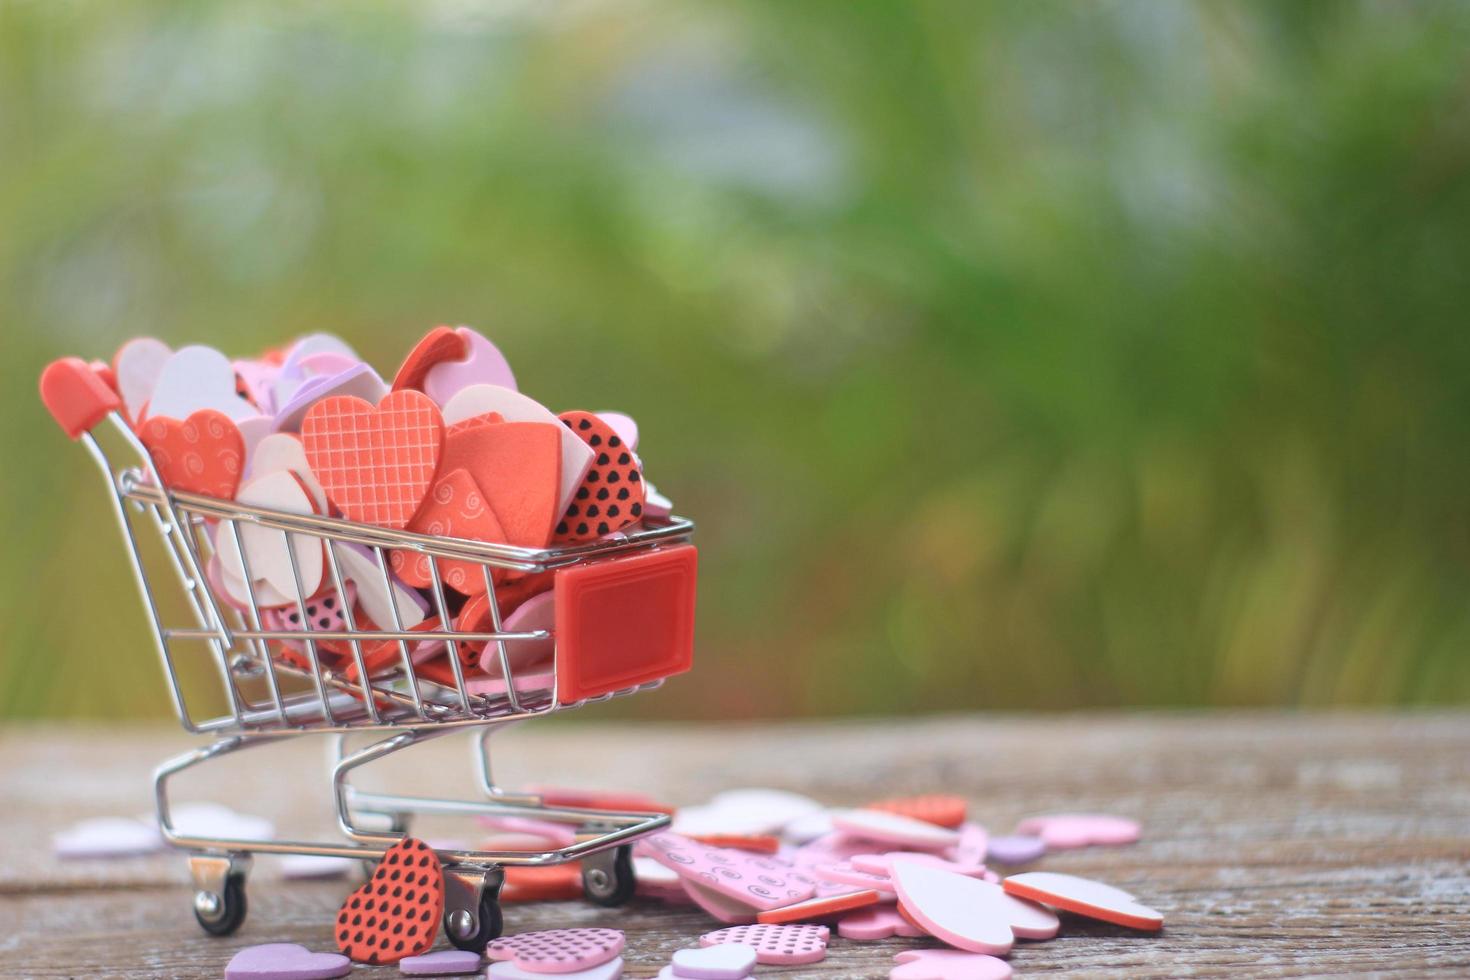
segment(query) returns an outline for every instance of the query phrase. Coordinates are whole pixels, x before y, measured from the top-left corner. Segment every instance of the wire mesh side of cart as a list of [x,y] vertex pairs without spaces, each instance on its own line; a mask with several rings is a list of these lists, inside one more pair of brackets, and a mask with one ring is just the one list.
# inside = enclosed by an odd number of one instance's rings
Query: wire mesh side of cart
[[[108,416],[140,464],[117,468],[90,431],[80,437],[103,472],[156,640],[175,710],[185,730],[218,734],[350,730],[380,727],[464,726],[510,721],[632,693],[658,685],[658,677],[572,701],[558,689],[560,670],[539,665],[533,678],[517,668],[508,650],[516,642],[556,641],[550,630],[504,630],[500,597],[507,579],[535,575],[686,543],[694,525],[675,517],[581,547],[541,550],[420,535],[319,516],[285,513],[162,488],[150,457],[120,414]],[[296,587],[287,591],[289,626],[261,603],[244,536],[277,535]],[[396,550],[429,556],[427,628],[404,628],[389,556]],[[488,612],[484,629],[456,629],[456,601],[440,571],[448,562],[481,578]],[[389,623],[358,623],[343,567],[348,548],[388,597]],[[154,586],[168,575],[146,560],[142,548],[149,537],[159,540],[181,587],[192,625],[166,626],[162,591]],[[227,713],[201,719],[191,707],[205,693],[186,681],[188,658],[202,653],[217,674]],[[211,556],[226,537],[241,561],[247,602],[230,601],[207,572]],[[302,541],[320,542],[324,557],[321,586],[312,594],[304,585],[297,549]],[[475,690],[467,677],[463,653],[488,648],[492,693]],[[322,627],[308,612],[308,602],[325,597],[339,606],[342,627]],[[425,676],[425,652],[449,667]]]

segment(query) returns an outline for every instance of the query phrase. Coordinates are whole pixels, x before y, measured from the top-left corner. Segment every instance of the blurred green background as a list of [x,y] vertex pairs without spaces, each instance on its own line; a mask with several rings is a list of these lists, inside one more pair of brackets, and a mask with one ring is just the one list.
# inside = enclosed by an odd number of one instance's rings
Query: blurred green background
[[611,710],[643,716],[718,717],[1117,705],[1439,703],[1470,699],[1470,329],[1470,3],[1306,3],[497,2],[157,4],[0,1],[0,461],[0,717],[167,715],[164,688],[95,470],[43,415],[34,390],[40,366],[62,353],[104,357],[137,333],[251,353],[311,330],[337,331],[388,373],[433,323],[476,324],[506,350],[526,391],[554,408],[621,408],[641,420],[647,474],[698,522],[703,568],[696,672]]

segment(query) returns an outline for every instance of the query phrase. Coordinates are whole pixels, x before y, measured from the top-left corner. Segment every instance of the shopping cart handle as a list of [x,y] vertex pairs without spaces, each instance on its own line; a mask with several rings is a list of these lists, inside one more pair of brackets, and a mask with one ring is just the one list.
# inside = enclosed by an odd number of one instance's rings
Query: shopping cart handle
[[59,426],[74,440],[89,431],[110,413],[120,408],[121,402],[116,392],[84,361],[74,356],[55,360],[45,368],[40,379],[40,394],[43,402]]

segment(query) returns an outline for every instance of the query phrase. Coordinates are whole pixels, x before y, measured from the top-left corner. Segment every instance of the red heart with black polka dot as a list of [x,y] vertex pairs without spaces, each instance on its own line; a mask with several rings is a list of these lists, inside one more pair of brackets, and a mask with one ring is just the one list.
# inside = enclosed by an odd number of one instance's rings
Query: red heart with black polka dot
[[408,956],[421,954],[433,946],[444,904],[444,886],[441,866],[436,854],[420,839],[406,838],[387,851],[370,880],[350,895],[339,911],[336,928],[336,937],[340,949],[352,960],[369,964],[392,964]]
[[594,413],[582,411],[563,412],[558,418],[594,450],[594,461],[567,510],[557,525],[552,540],[553,545],[566,545],[590,541],[633,524],[641,518],[645,501],[645,490],[639,460],[611,426]]

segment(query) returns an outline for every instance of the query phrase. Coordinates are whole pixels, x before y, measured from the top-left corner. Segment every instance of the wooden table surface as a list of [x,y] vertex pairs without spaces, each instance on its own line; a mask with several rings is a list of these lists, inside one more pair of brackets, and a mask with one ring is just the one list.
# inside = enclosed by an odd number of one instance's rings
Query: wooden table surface
[[[1165,931],[1152,936],[1067,916],[1056,941],[1018,944],[1011,958],[1017,973],[1149,976],[1309,976],[1389,971],[1405,975],[1470,975],[1470,717],[1463,714],[1183,714],[948,717],[917,720],[735,726],[599,724],[590,712],[580,719],[531,725],[499,736],[502,782],[638,789],[675,803],[699,802],[722,789],[744,786],[786,787],[840,805],[903,792],[946,791],[969,797],[972,816],[1002,834],[1021,816],[1038,812],[1093,811],[1137,816],[1146,828],[1140,845],[1049,854],[1035,866],[1092,876],[1126,888],[1168,916]],[[197,743],[175,729],[0,728],[0,793],[7,828],[0,849],[0,977],[220,977],[234,949],[263,942],[290,941],[330,951],[332,915],[355,881],[282,882],[273,858],[258,858],[249,883],[250,917],[234,938],[208,939],[193,922],[183,858],[176,854],[105,861],[61,861],[50,855],[50,834],[82,817],[146,812],[151,807],[149,773],[157,760]],[[314,737],[256,750],[182,782],[180,798],[212,799],[276,819],[280,834],[331,836],[322,738]],[[628,931],[627,977],[650,977],[713,923],[698,911],[637,900],[615,911],[574,903],[506,906],[507,933],[559,925],[605,925]],[[364,771],[364,782],[386,788],[472,795],[467,741],[453,736]],[[824,963],[785,970],[761,967],[762,976],[886,977],[893,954],[920,941],[851,942],[835,938]],[[421,836],[474,838],[472,826],[426,820],[415,828]],[[356,968],[356,978],[398,977],[396,968]]]

